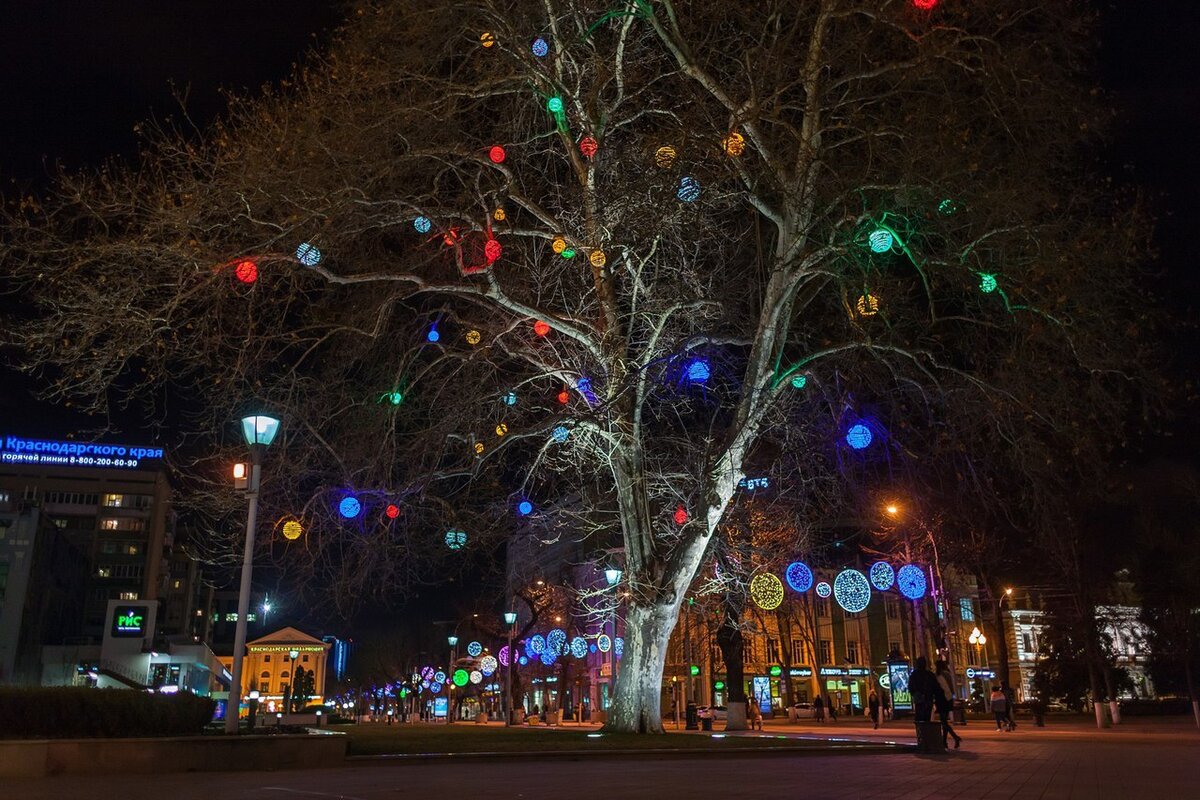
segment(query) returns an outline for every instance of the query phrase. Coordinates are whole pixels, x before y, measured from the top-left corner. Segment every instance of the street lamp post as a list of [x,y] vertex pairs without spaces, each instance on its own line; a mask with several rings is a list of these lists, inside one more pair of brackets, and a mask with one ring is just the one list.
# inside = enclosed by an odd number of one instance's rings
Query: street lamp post
[[457,634],[452,634],[447,637],[448,644],[450,647],[450,654],[449,667],[447,671],[450,677],[447,681],[447,690],[449,707],[447,711],[447,724],[453,723],[455,710],[454,705],[454,691],[455,685],[452,678],[456,669],[456,647],[458,642],[458,638]]
[[513,690],[511,678],[512,672],[512,664],[514,660],[513,644],[514,630],[517,615],[516,611],[506,611],[503,616],[504,621],[508,628],[508,658],[505,666],[506,672],[505,687],[506,708],[505,723],[506,727],[512,726],[513,704]]
[[[617,618],[617,607],[619,603],[619,596],[613,600],[613,610],[611,623],[612,631],[612,636],[610,644],[610,698],[609,702],[610,708],[615,697],[617,670],[617,661],[616,648],[617,630],[616,626]],[[614,589],[619,583],[623,574],[622,570],[613,565],[605,569],[605,577],[609,587]]]
[[[242,691],[243,666],[249,608],[256,520],[262,461],[266,448],[272,443],[280,428],[280,420],[264,415],[251,415],[241,420],[244,437],[250,449],[252,464],[247,487],[248,505],[246,533],[238,603],[231,679],[226,707],[225,732],[231,734],[238,732]],[[239,474],[235,467],[235,477]]]

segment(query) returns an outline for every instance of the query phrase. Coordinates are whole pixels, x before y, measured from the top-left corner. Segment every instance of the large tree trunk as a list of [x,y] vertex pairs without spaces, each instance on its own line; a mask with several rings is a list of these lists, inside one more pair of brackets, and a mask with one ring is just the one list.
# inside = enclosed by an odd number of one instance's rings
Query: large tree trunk
[[669,636],[675,625],[679,609],[679,598],[672,601],[653,604],[633,600],[626,610],[624,648],[615,687],[615,695],[604,731],[632,733],[664,733],[661,711],[661,685]]
[[[1001,681],[1011,685],[1009,670],[1009,649],[1003,609],[1000,601],[996,600],[994,604],[995,614],[994,618],[995,634],[997,643],[998,675]],[[989,586],[989,595],[991,591]]]
[[746,697],[744,674],[744,639],[740,625],[744,604],[744,597],[739,594],[731,593],[726,596],[723,606],[724,617],[717,633],[717,640],[726,667],[727,711],[726,730],[746,730]]

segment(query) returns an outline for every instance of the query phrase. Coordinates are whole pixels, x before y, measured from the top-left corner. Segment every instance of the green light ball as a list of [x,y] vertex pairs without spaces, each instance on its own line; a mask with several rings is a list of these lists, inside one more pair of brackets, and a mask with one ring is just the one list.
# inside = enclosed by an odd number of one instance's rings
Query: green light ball
[[807,381],[807,377],[802,374],[797,374],[791,378],[791,386],[797,390],[805,388]]
[[872,252],[877,253],[883,253],[889,251],[892,247],[894,239],[893,235],[890,231],[880,228],[871,232],[868,237],[868,243]]
[[454,673],[452,678],[454,685],[461,687],[465,686],[469,681],[469,673],[463,669],[457,669]]
[[996,277],[992,274],[985,273],[980,276],[979,290],[985,293],[993,293],[998,287],[998,283]]
[[547,110],[554,114],[559,114],[563,112],[564,108],[563,102],[560,97],[555,96],[548,99],[546,104]]

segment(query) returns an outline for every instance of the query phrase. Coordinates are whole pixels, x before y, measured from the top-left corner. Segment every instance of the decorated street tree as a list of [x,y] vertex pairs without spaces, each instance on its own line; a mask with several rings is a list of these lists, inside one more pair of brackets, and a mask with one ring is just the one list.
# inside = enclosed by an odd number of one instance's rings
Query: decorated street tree
[[496,539],[571,540],[600,565],[619,561],[626,640],[609,728],[660,731],[660,681],[668,638],[686,594],[747,474],[788,458],[788,493],[841,474],[855,481],[886,480],[893,465],[965,450],[998,471],[1114,423],[1128,359],[1130,261],[1142,226],[1108,199],[1083,159],[1095,118],[1077,42],[1087,40],[1087,21],[1072,3],[888,0],[677,4],[668,0],[420,3],[363,4],[333,46],[276,89],[233,101],[224,120],[199,136],[167,126],[149,130],[141,164],[63,177],[52,196],[9,210],[3,257],[36,311],[14,333],[50,386],[47,395],[100,412],[127,403],[198,438],[192,474],[213,480],[210,494],[195,488],[217,532],[231,527],[237,500],[219,486],[232,451],[211,444],[244,409],[271,408],[285,423],[271,454],[263,503],[281,519],[302,521],[303,535],[271,544],[281,560],[339,603],[445,576],[444,558],[489,552]]

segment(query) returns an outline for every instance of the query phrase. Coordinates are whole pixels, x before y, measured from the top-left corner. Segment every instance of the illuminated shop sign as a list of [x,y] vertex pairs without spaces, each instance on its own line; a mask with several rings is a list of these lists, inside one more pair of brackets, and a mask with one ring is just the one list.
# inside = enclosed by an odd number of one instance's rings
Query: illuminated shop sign
[[847,669],[843,667],[825,666],[819,669],[819,675],[825,677],[842,677],[847,675]]
[[769,477],[744,477],[739,482],[739,487],[749,491],[755,491],[759,489],[764,489],[769,488]]
[[144,637],[146,633],[147,606],[115,606],[113,614],[111,635],[116,638],[131,638]]
[[317,646],[307,645],[247,645],[248,651],[258,653],[285,652],[295,651],[302,652],[324,652],[328,646],[316,645]]
[[850,677],[866,677],[870,675],[870,669],[866,667],[851,667],[847,670]]
[[29,439],[13,436],[0,436],[0,463],[115,468],[137,468],[144,460],[164,458],[164,449],[137,446]]
[[794,677],[811,678],[813,674],[813,669],[809,666],[800,666],[798,667],[793,667],[788,670],[788,675]]
[[996,677],[994,670],[988,668],[978,667],[968,667],[966,670],[966,675],[968,679],[983,679],[990,680]]
[[910,670],[908,664],[904,662],[888,662],[888,669],[889,685],[893,709],[904,711],[912,709],[912,701],[909,689],[909,682]]

